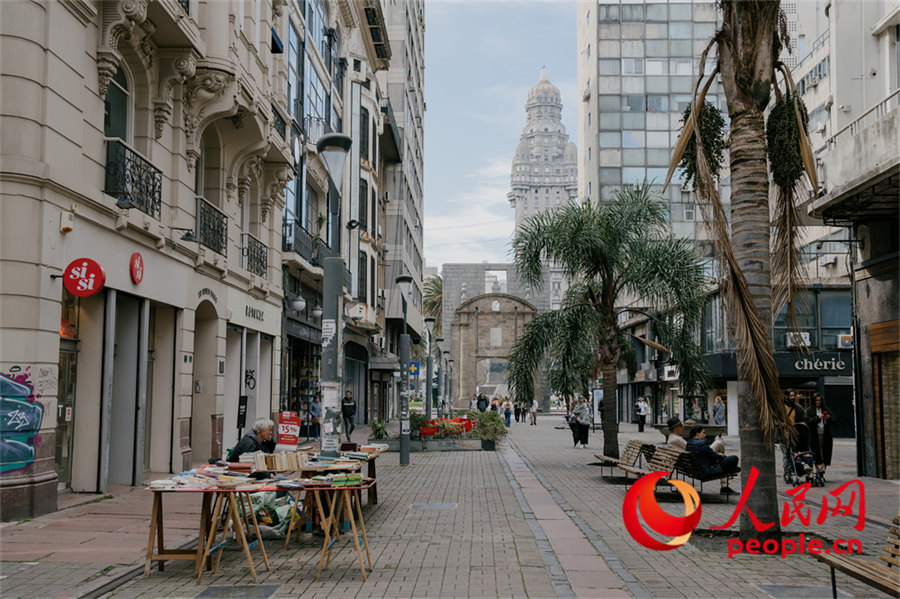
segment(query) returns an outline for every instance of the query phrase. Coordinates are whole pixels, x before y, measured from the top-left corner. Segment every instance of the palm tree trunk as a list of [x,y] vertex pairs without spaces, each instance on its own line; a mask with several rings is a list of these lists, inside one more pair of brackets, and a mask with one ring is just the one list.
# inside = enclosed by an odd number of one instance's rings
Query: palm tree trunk
[[603,393],[602,426],[604,438],[603,455],[619,458],[617,402],[616,361],[604,360],[601,363],[601,370],[603,377]]
[[[736,259],[748,282],[756,311],[768,330],[768,339],[771,339],[772,329],[770,270],[770,223],[768,201],[768,179],[763,111],[753,107],[732,116],[730,157],[732,182],[731,204],[732,242]],[[775,522],[774,526],[764,532],[757,531],[745,510],[741,515],[740,534],[743,539],[753,538],[762,540],[772,538],[780,539],[780,527],[775,483],[776,479],[774,451],[764,441],[760,425],[760,410],[750,395],[748,383],[742,382],[739,387],[739,419],[742,466],[742,488],[746,488],[751,465],[761,473],[748,500],[747,507],[763,522]],[[741,381],[748,381],[748,375],[739,367],[738,376]]]

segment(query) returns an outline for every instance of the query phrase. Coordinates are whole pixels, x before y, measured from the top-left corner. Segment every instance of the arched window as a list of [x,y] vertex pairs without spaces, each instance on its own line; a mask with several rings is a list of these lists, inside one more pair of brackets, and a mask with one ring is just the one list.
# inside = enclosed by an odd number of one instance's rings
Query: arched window
[[491,304],[491,310],[494,312],[499,312],[500,310],[500,304],[499,300],[493,300]]
[[130,134],[131,98],[130,87],[125,72],[120,65],[115,75],[109,84],[104,104],[104,137],[120,138],[128,143]]

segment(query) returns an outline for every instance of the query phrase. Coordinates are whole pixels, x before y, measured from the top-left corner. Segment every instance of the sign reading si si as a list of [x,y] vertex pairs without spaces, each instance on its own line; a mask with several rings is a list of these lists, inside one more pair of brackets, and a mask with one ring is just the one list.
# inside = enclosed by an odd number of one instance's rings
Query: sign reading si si
[[134,284],[140,284],[143,278],[144,268],[143,258],[140,253],[135,252],[131,255],[129,267],[130,275],[131,279]]
[[417,362],[410,362],[409,367],[409,374],[412,376],[417,376],[419,373],[419,363]]
[[79,258],[68,265],[63,274],[63,282],[65,287],[69,292],[78,297],[89,297],[99,292],[105,284],[105,273],[102,267],[94,260],[87,258]]

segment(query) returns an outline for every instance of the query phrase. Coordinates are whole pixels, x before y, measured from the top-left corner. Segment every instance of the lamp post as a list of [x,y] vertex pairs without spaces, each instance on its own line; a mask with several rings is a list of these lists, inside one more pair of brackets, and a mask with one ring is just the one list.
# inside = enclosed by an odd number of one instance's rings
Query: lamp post
[[423,395],[423,399],[425,407],[425,416],[429,421],[432,417],[432,403],[433,399],[432,382],[434,371],[434,367],[432,353],[432,334],[436,321],[435,317],[427,317],[424,319],[428,334],[427,349],[426,374],[426,391]]
[[448,360],[449,372],[449,382],[448,405],[449,417],[452,418],[453,416],[453,381],[452,377],[454,360],[452,358]]
[[445,366],[444,371],[444,396],[442,402],[442,410],[444,413],[444,417],[447,417],[447,410],[443,409],[445,402],[448,404],[450,395],[449,394],[449,354],[450,354],[449,350],[442,350],[443,358]]
[[409,405],[410,399],[409,376],[410,346],[410,337],[407,331],[407,303],[413,280],[412,276],[408,274],[402,274],[396,277],[395,282],[401,293],[403,302],[403,331],[400,338],[401,385],[400,404],[401,435],[400,440],[400,465],[409,465],[410,427]]
[[437,371],[436,375],[437,381],[437,391],[436,396],[438,403],[438,408],[440,409],[443,391],[443,371],[444,373],[441,349],[441,345],[445,340],[441,337],[436,338],[436,345]]
[[[340,407],[341,384],[343,369],[342,330],[344,261],[339,257],[326,257],[323,262],[324,279],[323,290],[322,327],[322,396],[320,436],[320,451],[323,456],[335,457],[339,455],[342,422]],[[324,163],[330,179],[335,187],[340,193],[345,161],[353,140],[345,134],[333,133],[322,136],[316,144],[317,151]]]

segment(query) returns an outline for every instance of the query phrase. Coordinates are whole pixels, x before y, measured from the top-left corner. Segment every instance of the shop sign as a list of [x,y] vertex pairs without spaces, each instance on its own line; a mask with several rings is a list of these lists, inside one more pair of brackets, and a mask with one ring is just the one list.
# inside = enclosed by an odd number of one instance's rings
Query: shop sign
[[833,358],[825,360],[815,358],[803,358],[795,361],[794,366],[797,371],[843,371],[846,367],[846,362],[839,358]]
[[787,353],[776,354],[776,364],[782,376],[810,376],[814,377],[823,375],[830,376],[850,376],[852,372],[851,354],[838,352],[814,352],[798,353],[791,352]]
[[264,321],[264,311],[261,309],[254,308],[248,305],[245,308],[245,315],[250,318],[252,318],[261,322]]
[[140,253],[135,252],[131,255],[129,269],[131,279],[134,284],[140,284],[143,278],[144,268],[143,258]]
[[215,303],[217,303],[217,297],[215,293],[209,288],[203,288],[198,291],[198,298],[201,298],[205,296],[209,296],[213,301]]
[[280,413],[279,417],[278,432],[278,444],[291,445],[296,446],[299,442],[300,434],[301,419],[296,412],[286,411]]
[[64,286],[69,292],[78,297],[89,297],[99,292],[105,284],[105,273],[102,267],[94,260],[87,258],[80,258],[70,263],[66,268],[63,275]]

